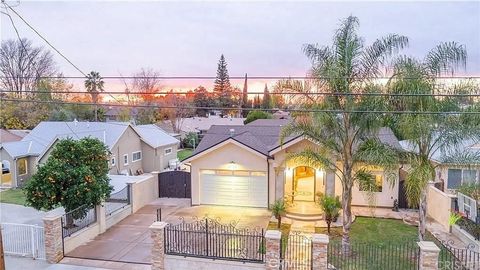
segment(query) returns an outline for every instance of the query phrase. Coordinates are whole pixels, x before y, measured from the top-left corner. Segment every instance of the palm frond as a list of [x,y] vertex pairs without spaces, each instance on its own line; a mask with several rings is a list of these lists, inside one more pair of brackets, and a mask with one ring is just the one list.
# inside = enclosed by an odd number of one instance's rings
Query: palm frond
[[459,66],[464,67],[465,69],[466,65],[467,54],[465,46],[459,44],[455,42],[445,42],[438,45],[428,53],[425,59],[426,66],[431,74],[434,76],[439,76],[443,74],[453,74]]
[[476,151],[470,151],[466,150],[468,151],[455,151],[455,152],[444,155],[440,161],[444,164],[455,165],[459,165],[468,167],[469,166],[479,166],[480,164],[480,150]]
[[392,169],[397,167],[399,163],[399,151],[383,143],[377,138],[369,138],[362,142],[354,154],[354,160],[360,162],[372,165],[380,166],[384,168]]
[[407,171],[407,175],[405,183],[405,187],[407,199],[410,206],[414,207],[418,206],[422,192],[427,186],[428,182],[434,179],[435,173],[434,168],[429,159],[418,155],[412,155],[409,161],[411,168]]

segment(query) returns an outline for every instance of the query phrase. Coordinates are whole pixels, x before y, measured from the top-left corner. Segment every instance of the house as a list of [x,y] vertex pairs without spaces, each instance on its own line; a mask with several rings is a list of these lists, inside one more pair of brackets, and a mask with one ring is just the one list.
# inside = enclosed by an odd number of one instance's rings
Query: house
[[[445,149],[442,151],[438,151],[434,152],[431,158],[431,162],[435,165],[435,182],[440,189],[445,192],[454,193],[457,188],[463,184],[480,183],[480,163],[478,159],[480,156],[480,143],[472,140],[464,140],[461,144],[451,148],[452,149]],[[477,157],[472,159],[467,159],[462,162],[445,158],[460,153],[461,153],[471,157]],[[404,149],[412,151],[413,147],[408,141],[401,141],[400,143]]]
[[[205,204],[256,207],[267,207],[279,198],[294,202],[299,207],[295,208],[302,214],[309,214],[310,209],[315,209],[318,193],[328,194],[341,196],[342,188],[340,180],[334,171],[327,171],[322,168],[315,168],[303,163],[287,159],[287,153],[297,152],[315,144],[302,136],[296,136],[285,138],[284,143],[280,143],[280,133],[282,129],[290,120],[280,119],[260,119],[246,125],[215,125],[210,128],[192,155],[183,162],[190,164],[191,172],[192,205],[198,205]],[[393,177],[396,183],[392,186],[383,169],[371,167],[376,177],[378,192],[374,193],[376,207],[392,207],[398,196],[398,170]],[[371,196],[356,185],[353,189],[352,205],[364,206],[371,205]],[[376,136],[383,142],[401,150],[400,143],[389,128],[382,128]]]
[[24,134],[20,131],[22,130],[10,130],[0,129],[0,143],[10,142],[17,141],[21,140],[27,134]]
[[170,160],[175,160],[179,141],[166,133],[154,125],[144,125],[134,126],[129,123],[119,122],[41,122],[26,136],[21,141],[2,143],[0,147],[0,159],[3,168],[8,168],[10,174],[10,181],[2,181],[1,185],[16,187],[22,186],[35,172],[38,165],[46,162],[53,147],[58,140],[65,138],[81,139],[87,137],[97,138],[107,145],[111,153],[109,164],[110,168],[109,174],[120,174],[135,175],[143,172],[162,171],[168,167]]
[[156,124],[161,128],[173,136],[180,134],[180,138],[184,138],[187,133],[193,132],[199,134],[199,138],[200,137],[209,130],[212,125],[243,125],[245,118],[224,118],[216,116],[212,116],[208,117],[197,117],[185,118],[179,121],[180,124],[178,133],[175,132],[170,122],[168,121],[164,121]]

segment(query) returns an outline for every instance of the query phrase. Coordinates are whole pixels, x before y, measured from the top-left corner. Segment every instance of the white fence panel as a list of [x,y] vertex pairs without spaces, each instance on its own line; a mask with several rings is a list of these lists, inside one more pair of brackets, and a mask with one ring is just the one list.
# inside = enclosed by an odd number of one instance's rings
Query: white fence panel
[[459,199],[457,199],[459,210],[460,213],[467,215],[469,219],[475,222],[476,222],[478,213],[477,212],[479,206],[477,201],[474,199],[466,195],[459,192],[458,191],[457,198]]
[[44,232],[44,228],[39,226],[27,224],[5,223],[1,223],[4,253],[7,255],[14,255],[27,257],[31,257],[35,259],[45,259],[45,249]]

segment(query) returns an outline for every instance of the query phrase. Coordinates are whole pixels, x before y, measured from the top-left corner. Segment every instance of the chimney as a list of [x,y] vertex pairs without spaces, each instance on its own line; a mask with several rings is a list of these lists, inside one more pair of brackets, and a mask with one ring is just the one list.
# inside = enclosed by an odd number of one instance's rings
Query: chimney
[[229,130],[230,134],[230,137],[233,137],[235,134],[235,129],[231,129]]

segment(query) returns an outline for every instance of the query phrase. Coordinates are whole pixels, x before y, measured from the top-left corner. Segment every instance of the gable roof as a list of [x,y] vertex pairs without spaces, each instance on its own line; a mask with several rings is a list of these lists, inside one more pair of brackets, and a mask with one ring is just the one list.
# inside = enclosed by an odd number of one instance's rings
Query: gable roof
[[9,130],[0,129],[0,143],[10,142],[17,141],[21,140],[22,138],[21,136],[17,135]]
[[[229,139],[232,139],[242,144],[267,156],[269,156],[271,151],[281,146],[280,139],[280,134],[283,127],[291,120],[281,119],[260,119],[243,126],[230,126],[216,125],[212,126],[204,136],[190,158]],[[378,138],[381,142],[399,150],[403,149],[398,140],[391,129],[383,126],[374,136]],[[302,136],[301,135],[291,136],[284,139],[285,144],[286,143]]]
[[152,124],[147,125],[140,125],[134,126],[134,128],[144,142],[151,146],[151,147],[156,148],[163,146],[175,144],[179,143],[179,140],[171,136],[156,125]]

